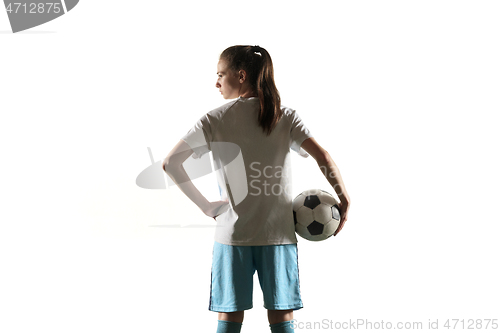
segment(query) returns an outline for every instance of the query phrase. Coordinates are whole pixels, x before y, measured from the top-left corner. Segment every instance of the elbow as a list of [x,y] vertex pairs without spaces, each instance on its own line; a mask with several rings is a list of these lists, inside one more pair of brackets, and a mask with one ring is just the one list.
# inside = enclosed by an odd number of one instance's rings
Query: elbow
[[163,170],[168,174],[170,174],[173,169],[174,171],[178,169],[182,166],[182,164],[181,162],[180,164],[178,159],[171,159],[167,157],[163,162],[162,165]]
[[331,157],[327,151],[326,150],[319,156],[321,156],[320,159],[321,162],[328,163],[330,160],[331,162]]
[[162,165],[162,169],[166,172],[167,172],[168,162],[169,162],[167,158],[163,161]]
[[327,164],[331,164],[335,165],[335,164],[332,158],[328,152],[326,150],[322,155],[321,159],[321,163]]

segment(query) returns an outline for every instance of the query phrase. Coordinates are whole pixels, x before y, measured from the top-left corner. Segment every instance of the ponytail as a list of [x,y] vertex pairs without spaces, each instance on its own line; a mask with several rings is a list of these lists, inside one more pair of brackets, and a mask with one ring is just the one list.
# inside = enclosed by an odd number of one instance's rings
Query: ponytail
[[264,132],[269,136],[282,117],[281,102],[280,96],[274,81],[274,73],[272,61],[270,55],[264,48],[257,46],[232,46],[223,51],[220,58],[226,60],[230,68],[235,71],[242,69],[246,71],[252,89],[257,93],[260,103],[260,109],[258,121]]

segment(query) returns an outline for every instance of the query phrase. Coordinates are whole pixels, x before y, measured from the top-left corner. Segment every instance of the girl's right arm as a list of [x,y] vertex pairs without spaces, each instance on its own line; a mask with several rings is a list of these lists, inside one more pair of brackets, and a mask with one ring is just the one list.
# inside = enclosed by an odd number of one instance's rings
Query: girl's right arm
[[320,169],[337,194],[340,200],[340,208],[341,220],[339,226],[334,234],[334,236],[342,229],[347,218],[350,205],[350,199],[340,174],[340,171],[327,151],[318,144],[315,139],[311,137],[303,141],[300,148],[302,148],[315,159]]

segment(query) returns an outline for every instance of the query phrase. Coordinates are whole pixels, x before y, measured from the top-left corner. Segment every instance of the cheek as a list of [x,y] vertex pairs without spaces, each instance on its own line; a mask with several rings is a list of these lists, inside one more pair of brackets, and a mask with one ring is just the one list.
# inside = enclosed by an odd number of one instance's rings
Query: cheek
[[229,80],[223,80],[221,83],[222,86],[227,89],[231,89],[232,88],[231,81]]
[[239,84],[238,80],[237,80],[233,78],[231,78],[226,84],[226,85],[231,87],[232,88],[237,88],[238,86],[238,82]]

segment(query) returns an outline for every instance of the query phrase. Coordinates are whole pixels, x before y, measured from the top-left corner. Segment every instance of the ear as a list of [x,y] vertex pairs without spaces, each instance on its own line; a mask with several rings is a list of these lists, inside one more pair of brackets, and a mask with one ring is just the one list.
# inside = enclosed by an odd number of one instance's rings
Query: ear
[[243,83],[246,79],[246,75],[247,75],[245,70],[239,70],[238,75],[239,75],[238,78],[240,83]]

